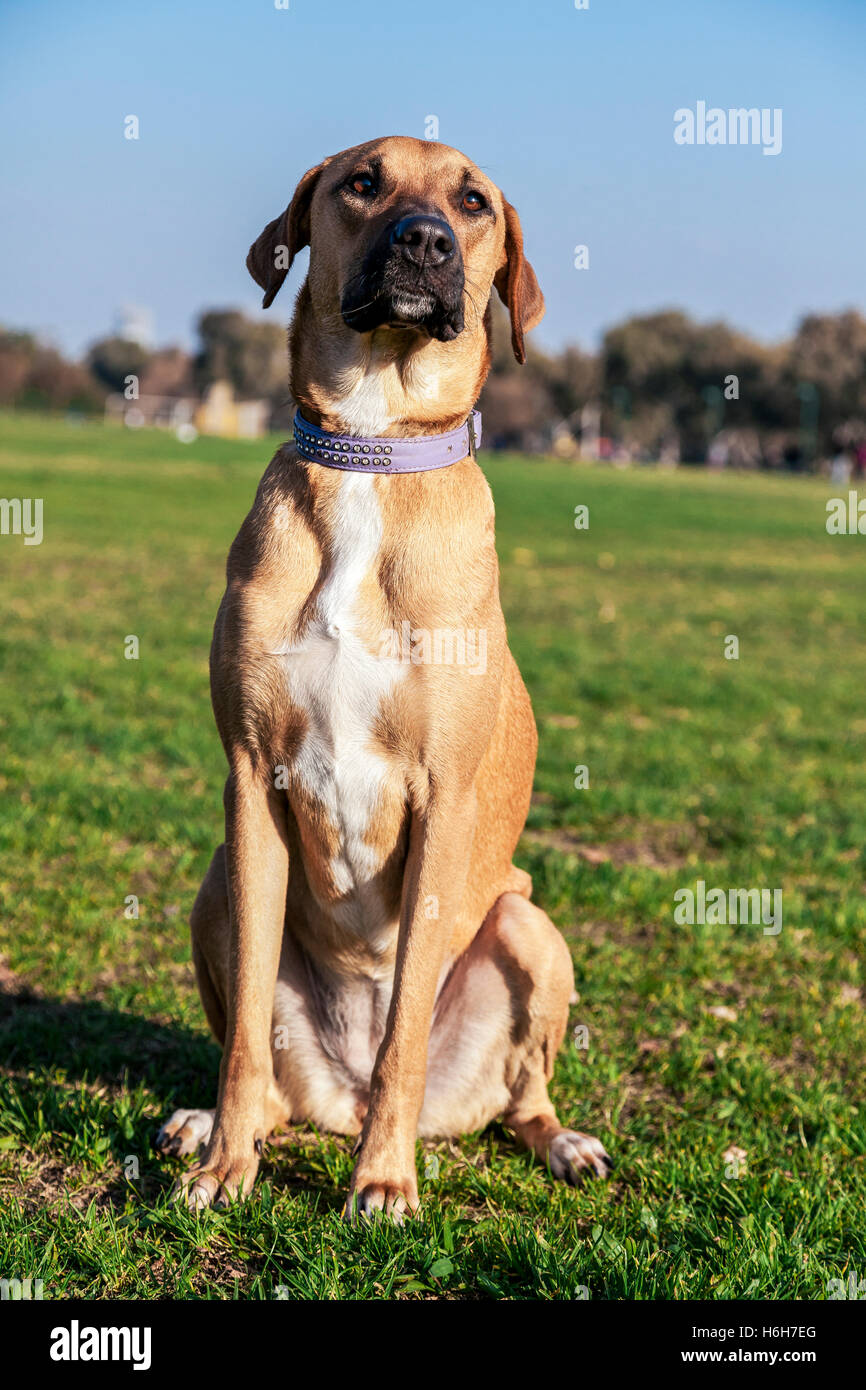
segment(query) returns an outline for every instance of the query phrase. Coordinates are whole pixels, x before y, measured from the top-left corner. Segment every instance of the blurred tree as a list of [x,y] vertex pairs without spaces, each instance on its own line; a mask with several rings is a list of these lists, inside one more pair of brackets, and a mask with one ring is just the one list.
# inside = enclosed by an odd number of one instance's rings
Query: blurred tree
[[[672,428],[678,434],[682,459],[694,462],[704,459],[710,441],[721,428],[796,429],[800,407],[790,373],[787,347],[766,348],[723,322],[696,323],[680,310],[670,310],[630,319],[606,333],[601,350],[601,371],[608,429],[633,436],[651,451]],[[616,402],[624,389],[631,402],[630,420],[626,426]]]
[[565,348],[559,357],[545,360],[545,377],[555,406],[564,419],[571,419],[579,414],[584,406],[598,398],[601,388],[601,363],[598,356],[585,352],[573,345]]
[[[494,294],[487,311],[492,341],[492,370],[481,396],[487,442],[530,449],[549,448],[563,424],[578,434],[583,408],[602,404],[602,429],[640,457],[677,456],[694,463],[704,459],[713,440],[728,444],[729,457],[774,465],[786,461],[810,464],[844,440],[854,447],[863,442],[866,417],[866,318],[856,310],[804,316],[792,340],[765,346],[721,322],[697,323],[681,310],[671,309],[633,317],[607,331],[597,355],[571,345],[555,356],[541,351],[528,341],[525,368],[514,362],[508,314]],[[31,334],[0,328],[0,404],[99,409],[107,389],[122,391],[126,375],[139,375],[142,394],[185,395],[200,391],[216,380],[229,380],[238,397],[270,400],[272,427],[287,425],[291,417],[285,332],[278,326],[249,319],[236,309],[203,312],[198,323],[200,348],[194,359],[176,347],[150,353],[138,345],[113,336],[92,344],[85,366],[69,362]]]
[[86,361],[93,375],[112,392],[124,392],[126,378],[132,374],[140,379],[150,357],[148,350],[140,344],[117,337],[109,337],[94,343],[89,349]]
[[508,371],[490,375],[481,393],[480,404],[483,420],[483,441],[488,446],[515,448],[540,448],[545,446],[554,412],[550,395],[542,381],[530,372],[523,376]]
[[854,309],[837,314],[809,315],[801,320],[789,349],[786,382],[793,394],[799,389],[802,399],[804,384],[817,390],[816,410],[818,439],[822,448],[829,449],[835,429],[849,420],[866,416],[866,319]]
[[505,308],[494,294],[489,304],[492,352],[491,372],[480,399],[484,422],[485,438],[489,441],[496,439],[508,447],[517,447],[530,436],[536,441],[549,438],[553,427],[566,420],[574,432],[579,432],[578,418],[581,408],[596,397],[600,383],[598,359],[574,346],[568,347],[558,356],[549,356],[528,341],[526,366],[518,366],[513,354],[509,317]]
[[34,353],[26,379],[16,399],[16,405],[29,409],[69,409],[91,412],[99,410],[104,406],[105,390],[93,377],[84,365],[67,361],[56,349],[38,346]]
[[0,329],[0,404],[13,404],[24,385],[33,361],[37,347],[36,340],[29,333]]
[[213,310],[202,314],[198,322],[200,349],[195,361],[195,379],[201,390],[217,380],[229,380],[239,398],[265,398],[275,402],[288,397],[288,367],[286,334],[284,329],[275,324],[253,321],[237,310]]
[[142,394],[177,397],[192,395],[195,390],[193,375],[193,358],[181,349],[176,347],[169,347],[156,351],[151,355],[141,376],[140,388]]
[[32,409],[53,409],[70,408],[88,412],[100,410],[104,404],[105,390],[92,376],[85,366],[67,361],[57,349],[41,344],[35,336],[25,332],[0,329],[0,404]]

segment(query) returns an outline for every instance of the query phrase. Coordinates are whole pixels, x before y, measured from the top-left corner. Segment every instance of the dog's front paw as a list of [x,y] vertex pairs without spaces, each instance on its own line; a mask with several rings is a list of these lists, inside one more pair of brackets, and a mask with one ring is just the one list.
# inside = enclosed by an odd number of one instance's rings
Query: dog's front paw
[[360,1166],[355,1171],[343,1214],[344,1219],[351,1223],[365,1217],[374,1217],[380,1212],[389,1217],[397,1224],[402,1224],[405,1215],[414,1213],[418,1205],[417,1179],[414,1172],[402,1179],[391,1179],[379,1178],[363,1171]]
[[244,1159],[221,1148],[216,1148],[211,1144],[201,1158],[176,1182],[172,1196],[184,1202],[192,1211],[212,1206],[222,1207],[247,1196],[252,1189],[258,1170],[260,1149],[253,1145],[251,1154]]
[[575,1131],[563,1130],[551,1140],[548,1152],[548,1162],[552,1176],[574,1187],[585,1175],[608,1178],[614,1163],[598,1139]]

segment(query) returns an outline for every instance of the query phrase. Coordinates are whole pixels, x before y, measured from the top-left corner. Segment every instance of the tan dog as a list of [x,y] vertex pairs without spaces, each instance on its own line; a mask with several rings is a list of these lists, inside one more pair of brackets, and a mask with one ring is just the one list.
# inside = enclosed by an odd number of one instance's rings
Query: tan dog
[[[529,902],[530,877],[511,863],[530,800],[537,740],[529,699],[508,647],[499,599],[493,504],[486,480],[470,453],[447,468],[394,477],[342,472],[310,461],[286,445],[273,458],[232,549],[211,652],[212,699],[230,770],[225,790],[226,843],[216,851],[191,915],[193,955],[203,1006],[223,1052],[216,1111],[177,1111],[157,1136],[164,1153],[202,1153],[182,1185],[192,1206],[248,1192],[267,1136],[279,1125],[305,1122],[361,1138],[346,1211],[401,1213],[417,1205],[415,1136],[446,1136],[479,1129],[498,1115],[557,1177],[573,1183],[582,1168],[605,1176],[610,1163],[599,1141],[561,1126],[546,1092],[573,991],[572,963],[564,940],[544,913]],[[286,212],[269,224],[249,252],[248,267],[271,304],[298,249],[311,245],[310,264],[291,328],[291,390],[305,419],[333,433],[398,438],[437,434],[464,424],[490,366],[490,295],[494,286],[510,310],[514,355],[524,361],[524,333],[543,316],[543,298],[524,254],[518,216],[489,178],[454,148],[410,138],[386,138],[335,155],[304,175]],[[400,660],[381,640],[407,623],[415,631],[484,634],[485,664]]]

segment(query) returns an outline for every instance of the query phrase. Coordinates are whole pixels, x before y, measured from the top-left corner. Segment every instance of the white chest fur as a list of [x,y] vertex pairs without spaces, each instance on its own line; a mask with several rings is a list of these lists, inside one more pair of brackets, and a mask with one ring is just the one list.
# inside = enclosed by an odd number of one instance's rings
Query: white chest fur
[[362,641],[359,632],[359,590],[375,565],[382,538],[382,520],[373,477],[346,472],[341,478],[336,521],[330,540],[329,572],[319,594],[315,616],[298,644],[282,650],[291,698],[307,715],[308,729],[291,772],[306,794],[321,803],[340,843],[330,862],[330,875],[345,904],[338,910],[346,927],[374,933],[380,924],[370,884],[380,866],[377,852],[369,844],[371,824],[392,766],[373,746],[374,727],[383,699],[405,675],[405,665],[380,653],[379,644]]
[[338,376],[336,393],[330,409],[339,420],[340,428],[343,432],[363,437],[381,436],[401,412],[407,400],[416,406],[420,401],[436,402],[440,399],[441,384],[438,366],[424,366],[423,354],[419,354],[407,364],[398,365],[390,348],[374,342],[369,357],[348,367]]

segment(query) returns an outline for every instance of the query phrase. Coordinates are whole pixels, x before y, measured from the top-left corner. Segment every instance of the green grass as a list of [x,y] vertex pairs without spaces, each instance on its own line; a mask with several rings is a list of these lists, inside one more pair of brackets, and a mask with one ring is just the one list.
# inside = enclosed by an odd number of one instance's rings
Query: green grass
[[[535,894],[571,943],[580,998],[571,1022],[589,1029],[589,1048],[564,1045],[552,1089],[563,1120],[598,1134],[618,1160],[613,1181],[573,1191],[558,1186],[498,1128],[419,1150],[423,1203],[414,1223],[347,1228],[338,1218],[351,1167],[349,1141],[299,1130],[269,1154],[252,1200],[225,1213],[189,1214],[167,1200],[179,1163],[158,1161],[149,1148],[158,1120],[178,1104],[212,1105],[218,1066],[191,975],[186,917],[221,827],[224,762],[209,706],[206,657],[228,548],[270,454],[270,441],[179,443],[167,435],[4,416],[0,460],[4,495],[44,497],[45,543],[0,536],[3,583],[0,796],[0,885],[6,990],[0,1015],[0,1275],[43,1279],[46,1298],[274,1298],[280,1285],[294,1298],[572,1298],[584,1286],[592,1299],[824,1298],[827,1279],[866,1273],[863,1086],[864,1016],[861,988],[866,784],[866,539],[825,534],[826,485],[813,480],[597,469],[515,458],[485,458],[497,505],[503,600],[513,648],[532,695],[541,737],[536,794],[518,861],[534,874]],[[783,888],[784,927],[775,937],[754,926],[677,926],[672,895],[701,877],[711,886]],[[748,1154],[738,1177],[723,1156],[732,1145]],[[589,504],[590,530],[574,530],[575,504]],[[139,636],[140,660],[124,660],[125,635]],[[574,765],[589,766],[590,788],[574,790]],[[724,659],[725,635],[739,636],[739,661]],[[128,894],[141,899],[138,921],[123,916]]]

